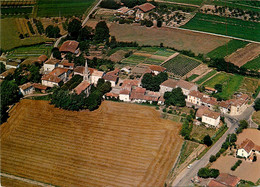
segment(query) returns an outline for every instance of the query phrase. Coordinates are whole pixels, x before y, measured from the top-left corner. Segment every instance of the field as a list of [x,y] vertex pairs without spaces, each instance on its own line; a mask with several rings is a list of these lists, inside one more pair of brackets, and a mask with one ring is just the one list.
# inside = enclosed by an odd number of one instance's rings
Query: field
[[208,57],[213,58],[224,58],[226,56],[231,54],[237,50],[244,47],[248,44],[248,42],[237,40],[231,40],[226,44],[224,45],[219,47],[212,51],[207,54]]
[[248,69],[253,70],[259,71],[260,69],[260,56],[258,56],[258,57],[253,60],[252,60],[248,62],[244,65],[241,67],[244,67]]
[[185,75],[189,72],[195,68],[199,65],[200,65],[200,62],[194,59],[180,54],[181,55],[179,55],[175,57],[163,64],[163,65],[167,70],[167,71],[179,76],[181,76],[181,77]]
[[1,41],[0,45],[2,49],[7,50],[9,50],[13,48],[25,45],[29,45],[41,43],[46,41],[50,41],[51,40],[47,38],[42,36],[32,36],[24,39],[20,39],[19,36],[19,29],[17,26],[16,19],[14,18],[4,18],[6,19],[1,19]]
[[260,85],[260,79],[257,79],[245,77],[244,78],[242,82],[238,91],[240,91],[249,95],[250,95],[254,94],[256,90]]
[[129,41],[127,42],[135,41],[141,45],[150,45],[155,46],[153,45],[159,46],[161,42],[166,46],[173,47],[179,50],[190,50],[196,54],[200,53],[205,54],[213,50],[218,47],[223,45],[229,41],[229,39],[221,37],[207,35],[193,32],[189,31],[184,31],[176,29],[164,28],[149,28],[142,26],[123,24],[118,24],[112,23],[109,29],[112,36],[115,36],[118,41]]
[[231,97],[239,88],[243,80],[243,76],[237,75],[233,75],[225,73],[219,73],[204,83],[203,85],[206,86],[213,88],[217,84],[221,84],[222,86],[222,91],[223,92],[216,94],[222,98],[227,99],[231,98]]
[[255,111],[252,117],[252,120],[258,125],[260,125],[260,111],[257,111],[256,113]]
[[63,1],[57,0],[40,0],[38,3],[38,8],[37,17],[51,17],[70,16],[81,15],[96,1],[94,0],[87,0],[89,1],[81,0],[72,0],[74,1],[68,0],[61,0]]
[[193,125],[192,131],[191,133],[191,137],[197,140],[202,141],[204,137],[204,136],[208,134],[211,138],[216,132],[216,129],[212,128],[206,128],[205,126],[199,125]]
[[202,0],[164,0],[162,1],[171,2],[182,3],[187,4],[198,5],[202,5],[200,4],[204,1]]
[[121,63],[125,65],[135,65],[140,63],[149,64],[159,65],[166,60],[172,55],[175,53],[173,50],[167,49],[163,49],[155,47],[150,47],[152,48],[143,48],[140,50],[136,51],[129,57],[122,60]]
[[180,166],[188,157],[199,145],[200,144],[192,141],[188,141],[186,140],[183,145],[183,147],[180,155],[180,159],[178,163]]
[[236,37],[255,41],[260,41],[260,23],[245,21],[237,19],[227,18],[227,22],[225,17],[221,17],[212,15],[197,13],[195,17],[182,27],[187,29],[191,29],[195,30],[202,31],[219,34]]
[[26,15],[30,15],[32,13],[33,7],[24,7],[14,8],[4,7],[6,8],[1,8],[1,15],[4,17],[24,17]]
[[213,70],[211,71],[204,76],[200,79],[197,81],[195,82],[200,85],[202,83],[217,73],[217,71],[215,70]]
[[49,56],[51,52],[52,46],[47,46],[44,44],[40,44],[42,45],[38,45],[26,47],[20,47],[9,52],[8,53],[7,58],[22,58],[33,57],[37,57],[44,54],[48,56]]
[[139,105],[104,101],[98,110],[93,112],[85,111],[77,112],[65,111],[49,105],[47,101],[27,100],[23,100],[12,109],[7,123],[1,125],[1,172],[2,172],[58,186],[163,186],[165,180],[181,148],[183,142],[179,134],[181,125],[168,120],[161,119],[159,112],[153,108]]
[[199,76],[198,74],[192,74],[188,79],[188,81],[192,81],[193,80]]
[[247,62],[252,60],[259,56],[260,54],[260,44],[250,43],[245,47],[241,49],[238,50],[225,58],[225,60],[234,64],[240,67],[247,63]]

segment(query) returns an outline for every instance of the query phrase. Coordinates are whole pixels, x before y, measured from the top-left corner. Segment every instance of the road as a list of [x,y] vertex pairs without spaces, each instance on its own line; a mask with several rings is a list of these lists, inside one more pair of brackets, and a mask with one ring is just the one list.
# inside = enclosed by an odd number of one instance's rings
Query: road
[[[178,175],[171,185],[172,186],[193,186],[193,184],[190,179],[197,175],[199,169],[206,166],[208,164],[210,156],[215,154],[220,150],[221,146],[224,142],[228,134],[235,133],[235,130],[238,126],[240,120],[245,120],[250,121],[252,113],[255,111],[252,103],[252,105],[247,108],[241,115],[237,116],[233,116],[225,115],[225,121],[227,125],[229,128],[225,133],[211,148],[200,160],[197,160],[192,163],[192,167],[190,169],[186,168]],[[260,94],[256,98],[260,98]]]
[[99,0],[98,2],[91,10],[88,14],[84,21],[82,23],[82,27],[84,27],[89,18],[89,17],[95,10],[99,5],[100,4],[102,0]]

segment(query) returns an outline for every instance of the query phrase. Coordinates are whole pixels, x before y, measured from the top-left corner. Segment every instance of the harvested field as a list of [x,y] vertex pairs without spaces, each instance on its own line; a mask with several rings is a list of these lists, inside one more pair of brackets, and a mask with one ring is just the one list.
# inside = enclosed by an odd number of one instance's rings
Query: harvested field
[[252,117],[252,120],[258,125],[260,125],[260,111],[257,111],[256,113],[255,111]]
[[153,108],[139,105],[104,101],[99,109],[93,112],[85,111],[77,112],[65,111],[49,105],[47,101],[23,100],[11,110],[10,117],[6,123],[1,126],[1,171],[7,173],[58,186],[163,186],[165,180],[176,159],[182,145],[182,138],[178,135],[181,125],[168,120],[164,120],[160,118],[160,114]]
[[201,53],[205,54],[213,50],[218,47],[223,45],[229,41],[229,39],[221,37],[214,36],[186,31],[176,29],[164,28],[149,28],[142,26],[135,25],[121,24],[112,23],[109,29],[112,36],[115,36],[118,41],[125,41],[129,42],[134,41],[142,45],[155,45],[159,46],[161,42],[166,46],[173,47],[179,50],[190,50],[196,54]]
[[239,165],[235,171],[232,171],[231,168],[236,162],[238,159],[232,156],[222,156],[216,160],[211,167],[212,168],[219,169],[220,173],[228,173],[236,176],[244,180],[248,180],[254,182],[255,184],[260,177],[260,173],[259,171],[260,165],[260,159],[256,159],[258,160],[255,162],[248,161],[242,160],[242,164],[240,166]]
[[[254,142],[258,145],[260,146],[260,131],[256,129],[244,129],[243,132],[238,135],[236,144],[239,145],[247,138],[251,139]],[[258,160],[260,160],[259,158]]]
[[250,43],[245,47],[241,49],[240,49],[233,53],[229,56],[225,58],[225,60],[230,62],[240,67],[247,63],[248,62],[252,60],[260,55],[260,44]]
[[1,185],[7,187],[26,187],[24,186],[29,187],[39,187],[39,185],[36,185],[32,184],[19,180],[6,177],[2,176],[1,177]]

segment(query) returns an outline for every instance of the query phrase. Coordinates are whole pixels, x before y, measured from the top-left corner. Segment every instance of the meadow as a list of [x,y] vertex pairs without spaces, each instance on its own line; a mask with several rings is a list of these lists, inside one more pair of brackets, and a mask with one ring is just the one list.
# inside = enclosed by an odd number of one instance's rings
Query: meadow
[[197,81],[195,82],[199,85],[205,81],[209,78],[217,73],[217,71],[215,70],[213,70],[211,71],[205,75]]
[[54,107],[46,101],[23,99],[10,111],[10,117],[7,122],[1,125],[1,172],[10,174],[57,186],[163,186],[168,174],[177,158],[179,152],[181,148],[183,141],[179,134],[181,124],[168,120],[160,119],[160,113],[151,107],[132,104],[104,101],[98,110],[92,112],[86,111],[75,112],[62,110]]
[[231,54],[237,50],[244,47],[249,43],[244,41],[238,40],[230,40],[228,43],[215,49],[207,54],[208,57],[213,58],[224,58],[226,56]]
[[37,16],[40,17],[47,17],[74,16],[79,16],[83,14],[89,7],[91,7],[95,0],[87,0],[89,1],[83,0],[72,0],[74,1],[68,0],[40,0],[39,2],[38,0],[38,5]]
[[202,31],[219,34],[236,37],[249,40],[260,41],[260,23],[253,22],[230,18],[220,17],[218,16],[199,13],[197,13],[195,17],[191,19],[188,23],[181,27],[188,29],[192,29],[195,30]]
[[192,70],[197,67],[200,63],[199,61],[190,57],[185,56],[180,54],[180,55],[177,56],[171,59],[162,65],[167,69],[167,71],[179,76],[181,76],[181,77],[185,75]]
[[188,81],[192,81],[193,80],[199,76],[198,74],[195,74],[191,75],[188,79]]
[[217,84],[221,84],[222,86],[222,92],[216,94],[219,96],[224,99],[230,99],[233,94],[238,90],[244,78],[243,76],[237,75],[233,75],[225,73],[219,73],[204,83],[203,85],[206,86],[213,88]]
[[242,67],[252,70],[258,71],[259,69],[260,71],[260,56],[258,56],[258,57],[248,62],[244,65]]

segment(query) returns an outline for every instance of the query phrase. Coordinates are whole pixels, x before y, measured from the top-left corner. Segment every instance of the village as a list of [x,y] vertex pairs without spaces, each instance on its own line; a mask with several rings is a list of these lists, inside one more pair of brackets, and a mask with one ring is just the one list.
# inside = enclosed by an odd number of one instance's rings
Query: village
[[[222,19],[236,20],[259,24],[259,14],[252,10],[243,9],[242,5],[229,7],[214,1],[191,4],[187,3],[147,0],[129,2],[125,0],[99,0],[91,5],[84,15],[51,18],[47,16],[38,20],[25,17],[29,30],[42,28],[44,37],[49,39],[40,43],[1,51],[0,61],[1,65],[0,82],[2,91],[1,122],[2,159],[1,184],[24,184],[65,186],[69,183],[73,186],[98,185],[119,186],[206,186],[210,187],[223,186],[241,187],[259,185],[260,181],[259,169],[260,165],[260,117],[260,88],[259,71],[257,63],[259,58],[259,42],[254,38],[242,39],[237,36],[223,36],[219,33],[209,34],[194,30],[194,26],[186,27],[200,16],[200,21],[214,15],[221,18],[212,24],[220,23]],[[19,36],[22,41],[37,36],[30,31],[30,35]],[[42,176],[38,171],[46,171],[46,175]],[[39,26],[41,19],[45,25]]]

